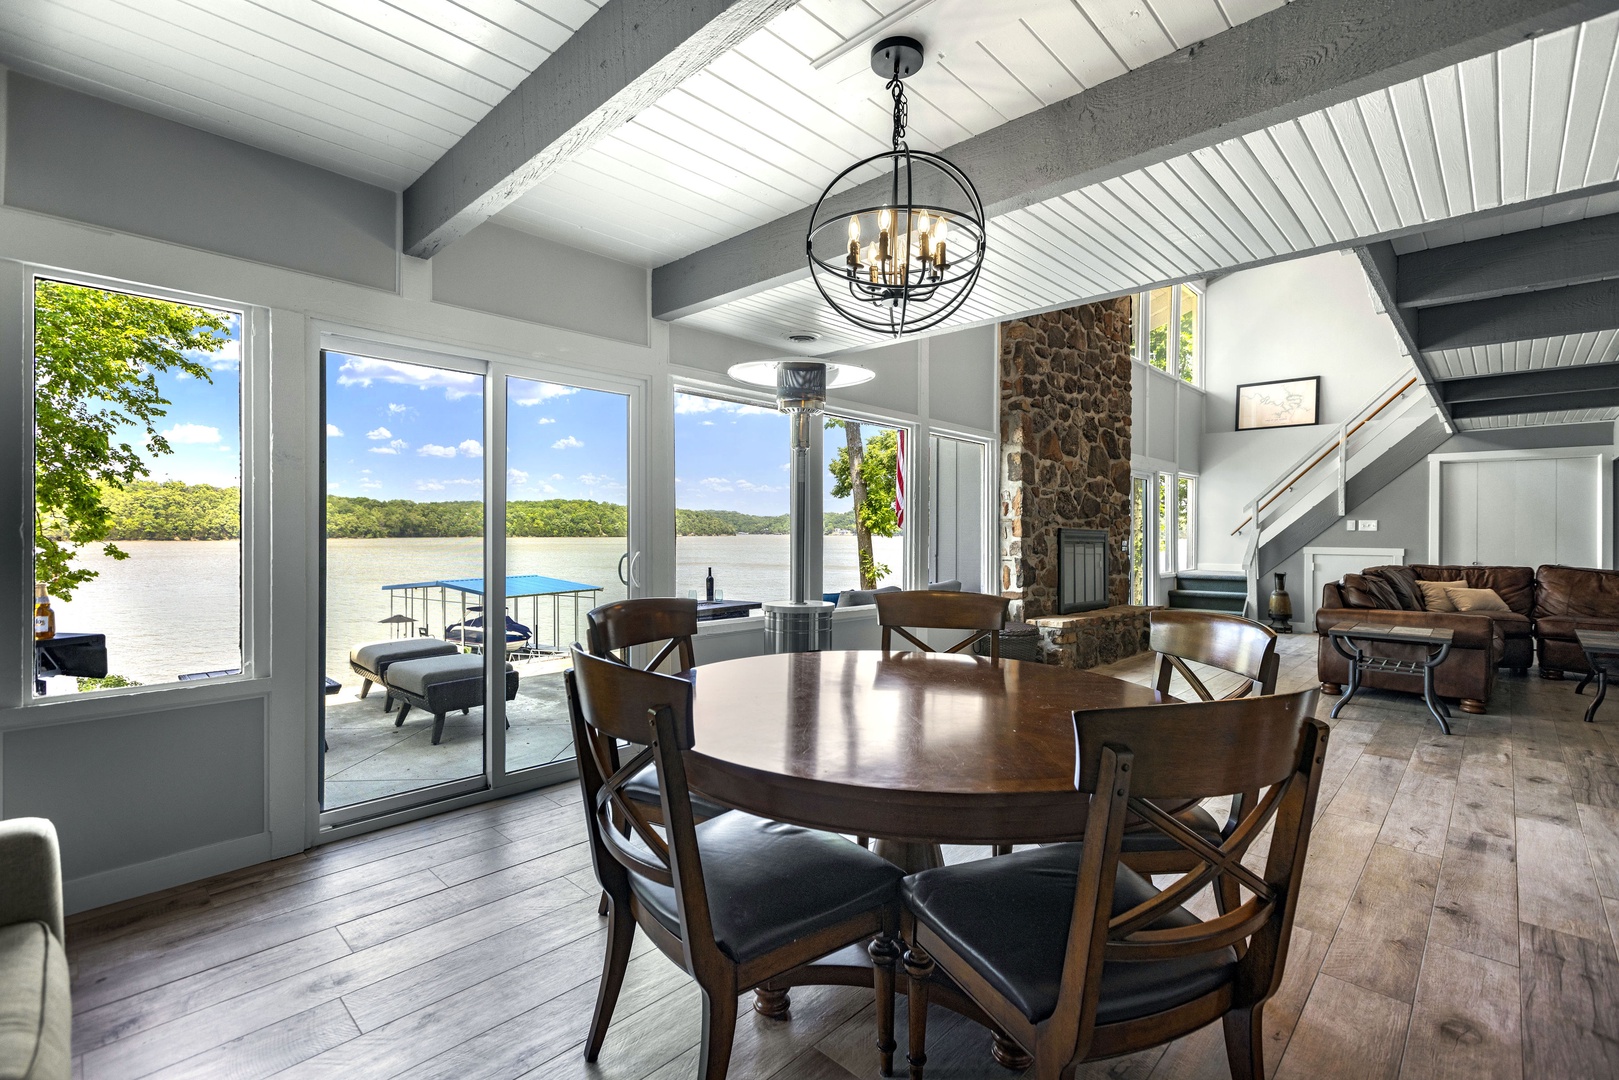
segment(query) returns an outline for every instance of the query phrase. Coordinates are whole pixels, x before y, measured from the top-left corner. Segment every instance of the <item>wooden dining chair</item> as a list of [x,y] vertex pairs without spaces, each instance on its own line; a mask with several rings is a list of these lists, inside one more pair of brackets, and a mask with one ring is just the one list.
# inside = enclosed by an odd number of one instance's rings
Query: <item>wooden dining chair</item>
[[[734,812],[697,824],[682,755],[692,746],[690,681],[643,671],[590,655],[575,645],[565,681],[592,858],[597,878],[611,900],[604,968],[584,1054],[590,1063],[599,1056],[625,975],[635,930],[639,926],[668,958],[692,976],[702,991],[703,1017],[698,1076],[718,1080],[727,1074],[740,994],[849,945],[868,941],[876,996],[879,1062],[886,1075],[892,1069],[894,990],[899,870],[887,861],[835,835]],[[664,812],[662,833],[623,789],[629,778],[649,763],[656,769]],[[616,766],[613,751],[623,742],[638,748],[631,760]],[[617,827],[618,819],[629,823],[628,836]]]
[[[1174,673],[1179,673],[1202,702],[1217,699],[1188,664],[1195,663],[1233,673],[1245,680],[1220,700],[1237,700],[1256,692],[1261,695],[1274,695],[1278,673],[1277,635],[1270,628],[1238,616],[1213,612],[1164,609],[1151,612],[1149,642],[1159,661],[1155,689],[1167,697]],[[1198,860],[1145,821],[1133,820],[1127,827],[1122,844],[1127,864],[1141,874],[1182,873],[1195,868]],[[1234,794],[1223,823],[1217,821],[1197,797],[1159,805],[1211,844],[1219,844],[1233,833],[1244,815],[1254,807],[1257,791]],[[1234,880],[1223,876],[1215,881],[1216,902],[1224,909],[1237,903]]]
[[[1032,1077],[1055,1080],[1080,1062],[1125,1054],[1165,1043],[1222,1018],[1233,1080],[1264,1080],[1262,1007],[1282,981],[1328,741],[1329,728],[1313,718],[1317,690],[1288,695],[1076,713],[1077,789],[1090,797],[1082,842],[1027,849],[1009,856],[924,871],[904,879],[910,1076],[924,1077],[928,980],[939,967],[1013,1040],[1033,1055]],[[1265,797],[1222,844],[1211,845],[1157,807],[1153,801],[1191,791],[1229,792],[1267,789]],[[1120,861],[1124,824],[1132,814],[1146,819],[1194,857],[1199,865],[1161,891]],[[1235,909],[1202,921],[1181,905],[1217,875],[1236,877],[1249,897]],[[1267,825],[1273,826],[1262,869],[1250,870],[1242,860]]]
[[991,658],[998,660],[1000,656],[1000,634],[1006,623],[1009,601],[1002,597],[979,593],[935,590],[907,590],[874,594],[881,631],[881,649],[890,651],[893,635],[897,634],[921,652],[936,651],[906,628],[922,629],[969,630],[971,634],[943,651],[958,654],[986,637],[990,640]]

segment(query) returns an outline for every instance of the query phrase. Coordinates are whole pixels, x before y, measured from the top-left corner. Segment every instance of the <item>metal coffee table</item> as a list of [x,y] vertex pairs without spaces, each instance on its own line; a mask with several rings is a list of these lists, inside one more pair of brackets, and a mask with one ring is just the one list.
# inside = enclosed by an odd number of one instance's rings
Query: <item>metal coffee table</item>
[[[1384,672],[1422,676],[1423,698],[1430,714],[1444,733],[1450,734],[1448,706],[1434,693],[1433,672],[1447,657],[1453,641],[1453,631],[1446,629],[1367,625],[1356,625],[1332,627],[1328,632],[1333,648],[1349,662],[1349,679],[1344,693],[1331,711],[1331,717],[1335,719],[1360,688],[1361,675],[1365,672]],[[1370,642],[1427,646],[1431,650],[1425,659],[1409,660],[1374,656],[1367,653],[1361,644]]]
[[1578,695],[1594,677],[1598,683],[1596,695],[1583,717],[1586,723],[1594,722],[1596,713],[1605,698],[1609,664],[1619,660],[1619,632],[1576,629],[1576,636],[1583,651],[1590,670],[1575,690]]

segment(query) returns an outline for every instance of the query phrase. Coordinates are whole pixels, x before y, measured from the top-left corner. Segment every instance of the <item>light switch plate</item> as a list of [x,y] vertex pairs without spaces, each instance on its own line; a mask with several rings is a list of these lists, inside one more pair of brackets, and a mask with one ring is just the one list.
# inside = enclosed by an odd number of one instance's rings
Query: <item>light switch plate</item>
[[1378,530],[1378,521],[1374,519],[1363,519],[1358,522],[1359,531],[1365,532],[1370,531],[1374,532]]
[[1347,519],[1345,523],[1346,530],[1352,532],[1357,531],[1358,523],[1356,519]]

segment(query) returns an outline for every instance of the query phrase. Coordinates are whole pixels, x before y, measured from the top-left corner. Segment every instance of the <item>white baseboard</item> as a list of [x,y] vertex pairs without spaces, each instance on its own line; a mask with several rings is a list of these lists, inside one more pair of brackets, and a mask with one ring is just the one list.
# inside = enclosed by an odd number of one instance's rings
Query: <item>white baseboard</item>
[[269,860],[271,852],[271,833],[265,832],[69,880],[64,882],[64,902],[66,913],[73,914]]

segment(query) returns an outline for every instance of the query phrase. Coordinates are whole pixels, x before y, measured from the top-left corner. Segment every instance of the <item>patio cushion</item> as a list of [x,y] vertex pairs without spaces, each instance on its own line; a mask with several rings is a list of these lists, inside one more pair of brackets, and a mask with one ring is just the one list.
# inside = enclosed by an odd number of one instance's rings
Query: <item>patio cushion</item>
[[[481,680],[485,668],[483,655],[457,653],[452,655],[432,656],[394,663],[388,672],[387,685],[425,699],[433,688],[449,683]],[[515,670],[508,663],[506,670],[509,674]]]
[[351,665],[362,672],[380,676],[385,675],[390,665],[403,661],[425,657],[447,656],[459,654],[459,647],[451,642],[428,638],[403,638],[376,642],[354,647],[351,651],[350,658]]

